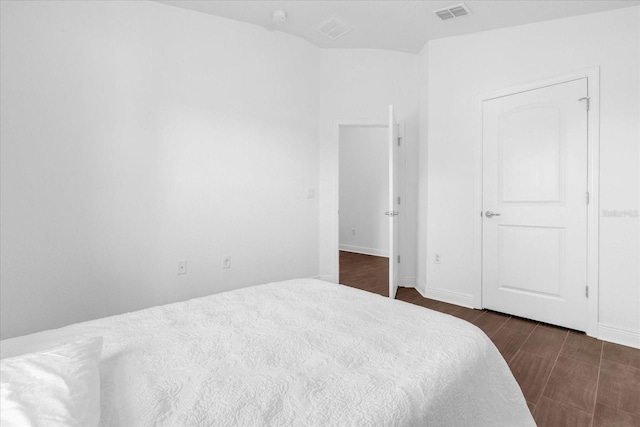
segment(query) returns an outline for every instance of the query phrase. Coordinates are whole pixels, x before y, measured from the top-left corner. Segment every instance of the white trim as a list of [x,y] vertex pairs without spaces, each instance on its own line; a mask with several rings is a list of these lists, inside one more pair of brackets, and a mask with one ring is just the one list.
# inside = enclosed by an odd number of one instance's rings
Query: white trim
[[474,295],[428,287],[423,291],[417,287],[416,289],[423,297],[456,305],[469,308],[475,308],[474,303],[475,300]]
[[339,244],[339,250],[342,251],[361,254],[388,258],[388,250],[381,249],[375,248],[371,248],[349,245]]
[[588,67],[588,68],[569,73],[519,85],[501,89],[491,92],[482,97],[481,102],[487,101],[493,99],[539,89],[546,87],[565,83],[586,78],[599,77],[599,66]]
[[593,66],[588,68],[538,81],[495,91],[480,97],[478,104],[479,112],[481,118],[478,133],[480,142],[476,146],[476,203],[478,219],[474,241],[476,249],[476,255],[473,268],[477,275],[478,279],[476,286],[477,294],[472,297],[477,307],[483,307],[482,298],[482,219],[480,215],[483,209],[482,201],[483,155],[483,136],[482,132],[483,118],[482,114],[484,101],[581,79],[587,77],[587,89],[590,100],[590,109],[588,115],[588,129],[587,133],[588,155],[588,190],[590,194],[590,203],[588,207],[587,227],[588,231],[587,242],[587,284],[589,288],[589,298],[587,302],[587,313],[586,334],[599,338],[602,327],[598,325],[599,303],[599,181],[600,111],[600,66]]
[[602,340],[619,344],[640,349],[640,333],[631,331],[624,330],[602,324],[598,324],[598,330],[597,334],[598,338]]
[[333,277],[325,275],[321,275],[312,277],[314,279],[321,280],[334,283],[339,283],[335,281],[334,281]]
[[588,174],[588,190],[590,194],[590,201],[588,209],[587,227],[588,231],[587,250],[587,284],[589,288],[587,328],[586,335],[599,336],[599,309],[599,189],[600,129],[600,70],[598,66],[585,71],[588,81],[588,92],[590,108],[588,115]]

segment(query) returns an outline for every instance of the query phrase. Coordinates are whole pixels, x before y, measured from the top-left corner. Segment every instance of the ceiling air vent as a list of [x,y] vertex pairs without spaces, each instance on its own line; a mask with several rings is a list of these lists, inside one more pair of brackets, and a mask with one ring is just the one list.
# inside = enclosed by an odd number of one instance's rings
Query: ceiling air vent
[[326,36],[331,39],[334,40],[346,34],[353,29],[336,18],[332,18],[320,25],[317,29],[318,31]]
[[465,4],[463,3],[436,10],[433,12],[442,20],[447,20],[464,16],[472,14],[471,12]]

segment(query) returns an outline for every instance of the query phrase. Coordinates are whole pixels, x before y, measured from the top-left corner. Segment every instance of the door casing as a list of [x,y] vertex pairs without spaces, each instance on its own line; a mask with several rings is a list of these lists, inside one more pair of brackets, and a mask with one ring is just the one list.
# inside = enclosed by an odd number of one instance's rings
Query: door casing
[[588,95],[590,99],[590,108],[588,114],[587,143],[587,159],[588,165],[587,176],[590,199],[587,211],[587,284],[589,288],[589,296],[587,304],[587,335],[598,337],[598,301],[599,289],[598,274],[599,210],[599,106],[600,102],[599,89],[599,67],[595,66],[584,70],[492,92],[480,97],[478,104],[478,112],[480,119],[478,133],[479,137],[476,149],[476,200],[475,204],[477,215],[475,242],[476,251],[475,268],[477,280],[474,305],[478,308],[483,308],[482,293],[482,219],[480,215],[483,210],[483,156],[482,121],[483,102],[495,98],[512,95],[553,85],[564,83],[583,78],[587,78]]

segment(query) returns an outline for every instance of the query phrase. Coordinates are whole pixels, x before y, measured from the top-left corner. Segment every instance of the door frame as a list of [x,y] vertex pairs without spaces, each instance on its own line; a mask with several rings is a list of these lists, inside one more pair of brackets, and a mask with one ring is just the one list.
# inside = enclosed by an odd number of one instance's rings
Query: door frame
[[589,291],[587,306],[587,312],[586,335],[598,337],[599,263],[599,163],[600,129],[600,66],[595,66],[574,72],[556,76],[491,92],[480,97],[478,104],[480,121],[478,132],[479,138],[476,147],[476,200],[475,205],[480,216],[477,222],[475,239],[476,245],[476,253],[475,268],[478,279],[474,304],[479,308],[483,308],[482,294],[483,288],[482,278],[483,246],[483,220],[482,216],[483,204],[483,103],[489,100],[577,80],[587,77],[587,89],[590,106],[588,114],[587,135],[587,182],[590,198],[587,210],[587,284]]

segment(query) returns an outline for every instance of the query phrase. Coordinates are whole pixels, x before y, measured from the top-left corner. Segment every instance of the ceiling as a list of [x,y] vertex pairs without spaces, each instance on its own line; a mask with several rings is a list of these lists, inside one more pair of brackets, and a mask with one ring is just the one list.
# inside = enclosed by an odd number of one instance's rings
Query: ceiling
[[[160,3],[254,24],[273,30],[277,30],[297,36],[323,48],[358,48],[385,49],[418,53],[428,40],[579,15],[632,6],[640,4],[640,0],[470,0],[464,2],[471,11],[471,15],[443,21],[434,14],[434,10],[462,3],[462,0],[443,1],[439,0],[360,0],[354,1],[322,0],[154,0]],[[353,28],[351,31],[334,41],[317,31],[318,27],[331,18],[336,18]],[[275,10],[284,10],[288,16],[285,22],[277,23],[271,18]]]

